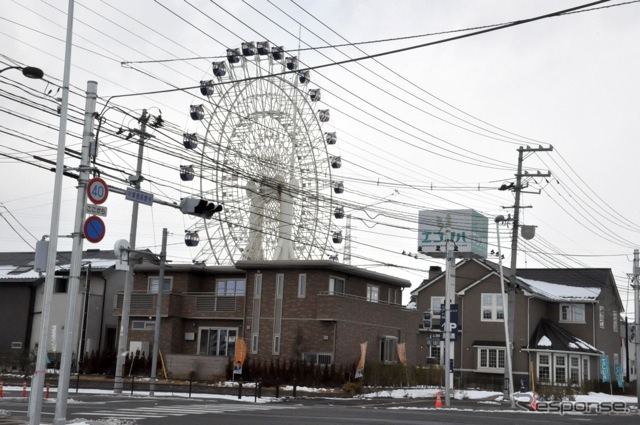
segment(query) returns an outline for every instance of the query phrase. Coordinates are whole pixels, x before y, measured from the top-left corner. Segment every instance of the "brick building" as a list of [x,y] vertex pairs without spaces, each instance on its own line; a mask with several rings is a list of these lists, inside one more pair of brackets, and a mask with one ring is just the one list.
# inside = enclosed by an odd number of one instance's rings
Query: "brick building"
[[[403,289],[410,287],[410,281],[327,260],[309,261],[239,261],[235,266],[171,265],[165,271],[165,282],[163,286],[161,331],[159,347],[163,354],[167,368],[175,376],[193,375],[203,378],[222,373],[235,352],[237,338],[246,340],[248,356],[262,360],[279,359],[283,360],[300,359],[317,364],[353,364],[360,355],[360,343],[368,341],[367,362],[397,362],[397,343],[406,342],[408,362],[415,364],[417,351],[415,345],[420,317],[417,311],[405,309],[401,302]],[[148,352],[153,346],[156,304],[159,279],[158,266],[136,266],[131,308],[129,338],[130,349]],[[122,293],[116,298],[115,315],[121,316]]]

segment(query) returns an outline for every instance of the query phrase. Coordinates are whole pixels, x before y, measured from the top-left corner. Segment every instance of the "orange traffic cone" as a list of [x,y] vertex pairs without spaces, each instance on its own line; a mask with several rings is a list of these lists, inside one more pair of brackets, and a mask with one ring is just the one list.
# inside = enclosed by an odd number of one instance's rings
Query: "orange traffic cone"
[[25,398],[27,397],[27,385],[26,381],[23,381],[23,384],[22,397]]
[[48,399],[50,394],[50,386],[48,382],[46,383],[45,398],[46,399]]
[[537,406],[536,393],[533,393],[533,400],[531,404],[531,409],[535,411],[537,410]]
[[436,408],[441,408],[442,406],[442,402],[441,398],[440,391],[438,391],[435,405]]

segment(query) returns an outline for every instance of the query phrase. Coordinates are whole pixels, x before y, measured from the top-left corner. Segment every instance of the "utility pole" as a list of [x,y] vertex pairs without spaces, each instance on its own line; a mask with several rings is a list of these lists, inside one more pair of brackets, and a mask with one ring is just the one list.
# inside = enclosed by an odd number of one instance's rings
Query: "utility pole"
[[[542,177],[550,177],[550,172],[544,173],[531,174],[522,172],[524,157],[524,153],[548,151],[552,151],[553,147],[544,148],[540,146],[536,148],[522,146],[517,149],[519,153],[515,187],[514,185],[511,189],[515,194],[514,210],[511,247],[511,252],[510,275],[507,289],[508,297],[508,313],[505,318],[508,322],[509,339],[511,346],[506,348],[507,352],[505,354],[513,358],[513,349],[515,322],[515,304],[516,300],[515,293],[517,278],[516,267],[517,269],[517,251],[520,208],[521,193],[533,193],[538,194],[541,192],[526,192],[522,190],[528,187],[528,182],[523,182],[523,178]],[[505,367],[505,378],[509,383],[513,378],[513,376],[507,376],[508,372]]]
[[445,375],[445,406],[450,408],[450,394],[452,387],[452,379],[453,377],[451,369],[452,355],[452,347],[454,346],[451,342],[451,309],[452,299],[455,295],[455,286],[452,287],[452,281],[451,277],[452,269],[455,269],[454,244],[452,239],[451,232],[447,232],[446,240],[445,244],[446,254],[445,293],[445,305],[444,309],[445,319],[444,342],[443,346],[445,351],[444,359],[445,363],[444,367]]
[[640,362],[640,301],[640,263],[639,256],[640,258],[639,250],[635,248],[634,252],[633,267],[634,309],[635,319],[634,323],[635,331],[635,359],[636,381],[636,392],[638,405],[640,406],[640,374],[638,370],[638,366]]
[[76,323],[76,308],[80,282],[81,266],[83,247],[83,225],[85,218],[86,196],[86,187],[89,179],[90,165],[90,155],[93,132],[94,117],[97,94],[97,82],[89,81],[87,85],[85,113],[82,148],[77,191],[77,197],[71,259],[69,278],[68,305],[65,326],[63,348],[61,360],[54,423],[56,425],[66,423],[66,415],[70,373],[72,362]]
[[166,258],[167,232],[167,228],[163,228],[162,245],[160,256],[160,266],[159,275],[158,292],[156,298],[156,311],[152,360],[150,390],[149,395],[154,397],[156,378],[157,362],[159,346],[161,321],[162,303]]
[[[133,282],[133,266],[130,264],[126,274],[123,299],[122,312],[118,344],[114,385],[114,394],[121,394],[123,387],[123,369],[125,358],[127,354],[127,347],[131,297]],[[140,131],[135,131],[139,136],[139,148],[137,160],[136,175],[128,177],[131,184],[132,182],[135,189],[139,190],[143,179],[141,174],[142,170],[143,153],[145,140],[152,137],[146,131],[146,127],[149,116],[145,108],[139,120],[140,124]],[[129,242],[131,251],[135,250],[138,222],[138,212],[139,202],[133,202]]]

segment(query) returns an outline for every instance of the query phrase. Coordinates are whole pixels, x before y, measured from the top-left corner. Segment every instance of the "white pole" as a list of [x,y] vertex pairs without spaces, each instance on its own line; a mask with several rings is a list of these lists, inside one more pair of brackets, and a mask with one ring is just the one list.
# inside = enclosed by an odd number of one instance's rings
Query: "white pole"
[[[500,238],[499,223],[504,220],[504,216],[497,216],[495,219],[497,235],[500,281],[502,295],[502,299],[504,320],[503,319],[505,336],[505,356],[506,360],[508,385],[508,397],[511,403],[511,407],[515,409],[515,400],[513,396],[514,392],[511,351],[512,353],[509,335],[507,297],[505,290],[501,248]],[[510,296],[515,297],[515,292],[510,291]],[[515,282],[511,282],[512,286],[515,285]]]
[[55,425],[66,424],[66,416],[69,382],[75,336],[76,320],[76,309],[80,280],[83,245],[83,225],[85,217],[86,196],[86,188],[89,176],[90,160],[90,147],[93,134],[93,127],[95,107],[97,95],[97,83],[93,81],[88,81],[87,87],[84,126],[80,168],[77,191],[77,197],[70,269],[69,276],[68,305],[65,323],[63,348],[61,361],[54,421]]
[[44,287],[44,294],[41,315],[40,337],[37,349],[36,367],[32,381],[31,392],[29,403],[28,416],[30,425],[39,425],[41,421],[41,413],[44,382],[46,370],[46,363],[49,334],[51,306],[51,301],[53,297],[53,290],[57,252],[57,247],[60,217],[62,184],[65,150],[68,109],[69,87],[73,28],[74,0],[69,0],[68,11],[66,43],[60,119],[53,201],[49,238],[49,247],[47,255],[47,266]]

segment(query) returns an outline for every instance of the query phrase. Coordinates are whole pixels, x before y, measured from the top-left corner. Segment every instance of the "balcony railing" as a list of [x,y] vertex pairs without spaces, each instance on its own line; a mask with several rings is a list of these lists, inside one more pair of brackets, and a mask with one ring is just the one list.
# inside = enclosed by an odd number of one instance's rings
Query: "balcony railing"
[[[238,298],[245,298],[228,295],[217,295],[214,293],[165,293],[163,296],[163,313],[168,307],[171,315],[189,315],[195,313],[213,313],[217,312],[232,313],[237,310]],[[157,293],[137,292],[134,291],[131,295],[131,303],[130,307],[132,311],[139,310],[154,310],[156,306]],[[122,309],[124,296],[124,293],[120,292],[115,295],[114,306],[115,309]]]

